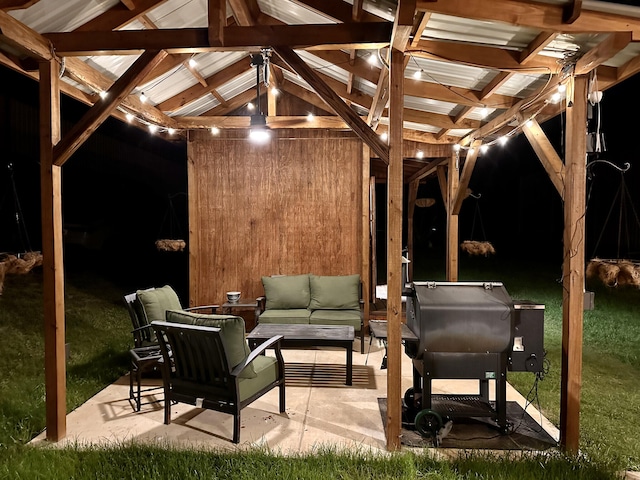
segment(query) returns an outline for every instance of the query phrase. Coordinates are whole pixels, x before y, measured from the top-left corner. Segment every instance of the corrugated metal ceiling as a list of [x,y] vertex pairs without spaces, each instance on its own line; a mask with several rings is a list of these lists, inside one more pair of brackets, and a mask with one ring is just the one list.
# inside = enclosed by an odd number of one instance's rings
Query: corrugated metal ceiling
[[[541,31],[531,28],[433,13],[421,36],[423,40],[454,42],[505,49],[517,54],[531,43]],[[421,72],[420,81],[453,89],[466,89],[465,103],[473,105],[466,115],[469,120],[488,120],[500,110],[482,111],[484,101],[477,95],[501,72],[496,69],[465,63],[423,58],[416,54],[409,57],[404,76],[411,79],[416,72]],[[117,0],[41,0],[28,8],[9,12],[15,18],[39,33],[72,31],[111,8],[121,3]],[[203,28],[207,26],[207,0],[167,0],[146,12],[146,18],[159,28]],[[286,24],[321,24],[336,23],[335,19],[309,8],[302,1],[280,0],[257,0],[262,13]],[[181,64],[157,78],[137,87],[136,92],[143,91],[155,106],[198,84],[198,80]],[[529,97],[548,82],[549,74],[542,71],[511,75],[495,90],[495,94],[519,99]],[[587,51],[603,40],[604,35],[584,33],[580,34],[559,34],[539,54],[561,60],[568,52]],[[206,79],[243,58],[249,60],[247,51],[201,53],[194,55],[199,73]],[[82,57],[88,64],[114,82],[136,61],[137,55],[106,55],[102,56]],[[407,95],[404,100],[406,108],[452,117],[462,110],[457,103]],[[345,85],[350,81],[349,69],[344,65],[337,65],[320,58],[311,51],[297,51],[304,61],[314,69]],[[255,87],[255,71],[248,67],[246,72],[216,87],[217,93],[227,101]],[[219,100],[209,93],[168,113],[173,117],[201,115],[220,104]],[[608,2],[584,0],[582,7],[600,11],[640,17],[640,8],[620,5]],[[393,20],[396,2],[387,0],[365,0],[363,9],[389,21]],[[619,67],[640,54],[640,45],[633,43],[604,63],[612,67]],[[357,76],[352,78],[354,87],[364,94],[374,97],[377,86],[373,83]],[[442,130],[435,125],[412,124],[407,128],[435,133]],[[284,71],[284,79],[308,89],[309,85],[294,74]],[[144,29],[144,23],[136,20],[124,25],[122,29]],[[64,81],[85,92],[92,91],[65,76]],[[467,135],[469,129],[454,129],[447,132],[452,136]],[[563,0],[548,0],[544,3],[563,5]],[[359,58],[371,53],[363,49],[357,53]]]

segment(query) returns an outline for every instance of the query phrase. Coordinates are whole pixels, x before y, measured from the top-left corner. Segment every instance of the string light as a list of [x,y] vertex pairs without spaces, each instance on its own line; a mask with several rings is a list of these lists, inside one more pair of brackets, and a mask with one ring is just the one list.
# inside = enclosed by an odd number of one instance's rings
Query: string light
[[414,79],[419,80],[422,78],[422,69],[418,69],[420,70],[416,70],[413,74],[413,77]]
[[381,140],[385,142],[388,140],[388,136],[387,132],[385,132],[380,135]]
[[247,108],[250,110],[254,110],[255,107],[253,103],[252,102],[248,102],[250,103],[247,103]]
[[128,122],[130,123],[134,120],[135,116],[134,115],[130,113],[126,113],[125,116]]
[[100,98],[104,99],[108,96],[108,92],[104,91],[100,91],[99,94]]
[[306,118],[309,122],[313,121],[314,117],[315,116],[311,113],[309,113]]
[[193,57],[189,59],[188,63],[191,68],[195,68],[197,65],[197,63]]
[[279,90],[275,87],[274,86],[271,90],[271,92],[273,95],[277,95],[279,94]]
[[167,129],[167,132],[170,134],[168,135],[173,135],[175,133],[175,129],[170,127],[170,128]]
[[508,141],[508,137],[506,136],[502,136],[498,138],[498,143],[502,146],[506,145],[506,144]]
[[146,94],[145,96],[144,92],[141,92],[141,93],[139,98],[142,103],[146,103],[147,99]]
[[459,152],[461,148],[461,145],[457,144],[454,144],[453,149],[455,152]]
[[153,124],[149,124],[148,127],[150,132],[152,133],[156,133],[159,127],[157,125]]
[[480,148],[480,152],[484,154],[485,153],[488,151],[489,147],[487,144],[482,144]]
[[220,132],[219,128],[214,126],[213,128],[212,126],[210,130],[212,135],[218,135]]
[[372,53],[370,53],[367,58],[367,62],[371,65],[377,65],[378,62],[376,57],[377,56]]
[[480,111],[481,118],[486,118],[489,113],[489,109],[485,106]]
[[418,150],[416,153],[416,158],[421,159],[424,157],[424,152],[422,150]]
[[566,84],[561,83],[561,84],[558,85],[558,93],[563,94],[561,93],[565,93],[567,88]]

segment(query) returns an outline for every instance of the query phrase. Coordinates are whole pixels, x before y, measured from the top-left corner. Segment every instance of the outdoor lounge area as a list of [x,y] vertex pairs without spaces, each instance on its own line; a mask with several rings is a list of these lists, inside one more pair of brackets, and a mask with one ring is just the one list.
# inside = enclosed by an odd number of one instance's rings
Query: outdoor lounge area
[[[385,350],[375,339],[369,346],[368,337],[364,355],[359,353],[358,339],[354,344],[353,386],[346,386],[344,380],[344,351],[340,349],[283,350],[286,367],[286,412],[278,414],[278,389],[274,389],[243,409],[239,445],[232,444],[233,416],[180,403],[172,406],[172,424],[164,425],[163,388],[143,391],[141,411],[136,412],[135,405],[129,398],[129,379],[124,376],[68,415],[67,437],[55,445],[116,444],[125,441],[154,442],[182,447],[235,449],[261,445],[284,454],[311,452],[323,444],[354,449],[363,448],[384,452],[386,443],[383,417],[387,383],[387,370],[380,368]],[[541,442],[539,438],[558,440],[559,431],[530,404],[526,411],[533,421],[540,425],[545,435],[527,433],[521,425],[518,434],[501,436],[498,431],[479,422],[454,425],[448,442],[446,438],[438,452],[444,455],[452,454],[459,448],[485,447],[494,444],[496,450],[525,450],[553,448],[553,444]],[[473,381],[434,381],[434,389],[440,393],[465,393],[477,388]],[[428,447],[432,442],[404,429],[403,448]],[[509,385],[506,399],[518,407],[514,411],[521,412],[526,400]],[[405,354],[402,366],[402,382],[404,389],[411,386],[411,361]],[[143,388],[162,387],[161,378],[145,378]],[[46,444],[46,431],[33,439],[32,444]]]

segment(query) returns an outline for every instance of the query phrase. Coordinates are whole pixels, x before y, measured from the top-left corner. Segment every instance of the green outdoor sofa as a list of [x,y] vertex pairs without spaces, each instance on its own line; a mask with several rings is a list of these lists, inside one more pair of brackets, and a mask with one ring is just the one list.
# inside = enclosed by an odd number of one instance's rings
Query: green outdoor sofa
[[259,308],[260,313],[257,320],[258,324],[299,324],[353,326],[356,333],[360,335],[361,345],[361,353],[364,353],[363,304],[361,298],[360,274],[337,276],[321,276],[310,274],[295,275],[262,276],[262,280],[265,295],[258,298]]

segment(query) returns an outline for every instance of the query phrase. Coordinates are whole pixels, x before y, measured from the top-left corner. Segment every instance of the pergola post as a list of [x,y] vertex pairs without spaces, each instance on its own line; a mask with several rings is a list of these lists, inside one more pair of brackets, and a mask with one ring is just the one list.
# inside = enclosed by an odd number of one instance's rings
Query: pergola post
[[445,201],[447,216],[447,227],[446,262],[446,280],[452,282],[458,281],[458,236],[459,226],[457,214],[453,214],[455,202],[459,184],[459,152],[453,151],[449,160],[447,172],[447,188]]
[[400,450],[401,416],[401,338],[402,308],[401,294],[403,285],[402,276],[402,259],[403,175],[403,133],[404,81],[404,52],[391,48],[390,66],[389,147],[388,183],[387,274],[387,316],[388,354],[387,383],[387,449],[391,451]]
[[362,263],[361,274],[364,305],[364,326],[366,332],[369,322],[371,298],[371,239],[370,216],[371,209],[370,200],[370,148],[363,141],[362,154],[362,219],[361,230],[362,248],[361,257]]
[[586,198],[586,158],[587,92],[588,82],[587,75],[576,76],[573,106],[567,106],[564,207],[563,262],[563,316],[562,349],[561,403],[560,418],[560,443],[566,451],[577,454],[579,447],[580,400],[582,379],[582,351],[585,267],[585,220]]
[[44,299],[45,372],[46,410],[46,436],[48,440],[58,441],[66,436],[66,370],[65,339],[64,278],[62,237],[61,166],[54,165],[54,147],[60,139],[60,104],[59,67],[55,60],[41,62],[39,67],[40,79],[39,83],[40,95],[40,140],[42,236]]

